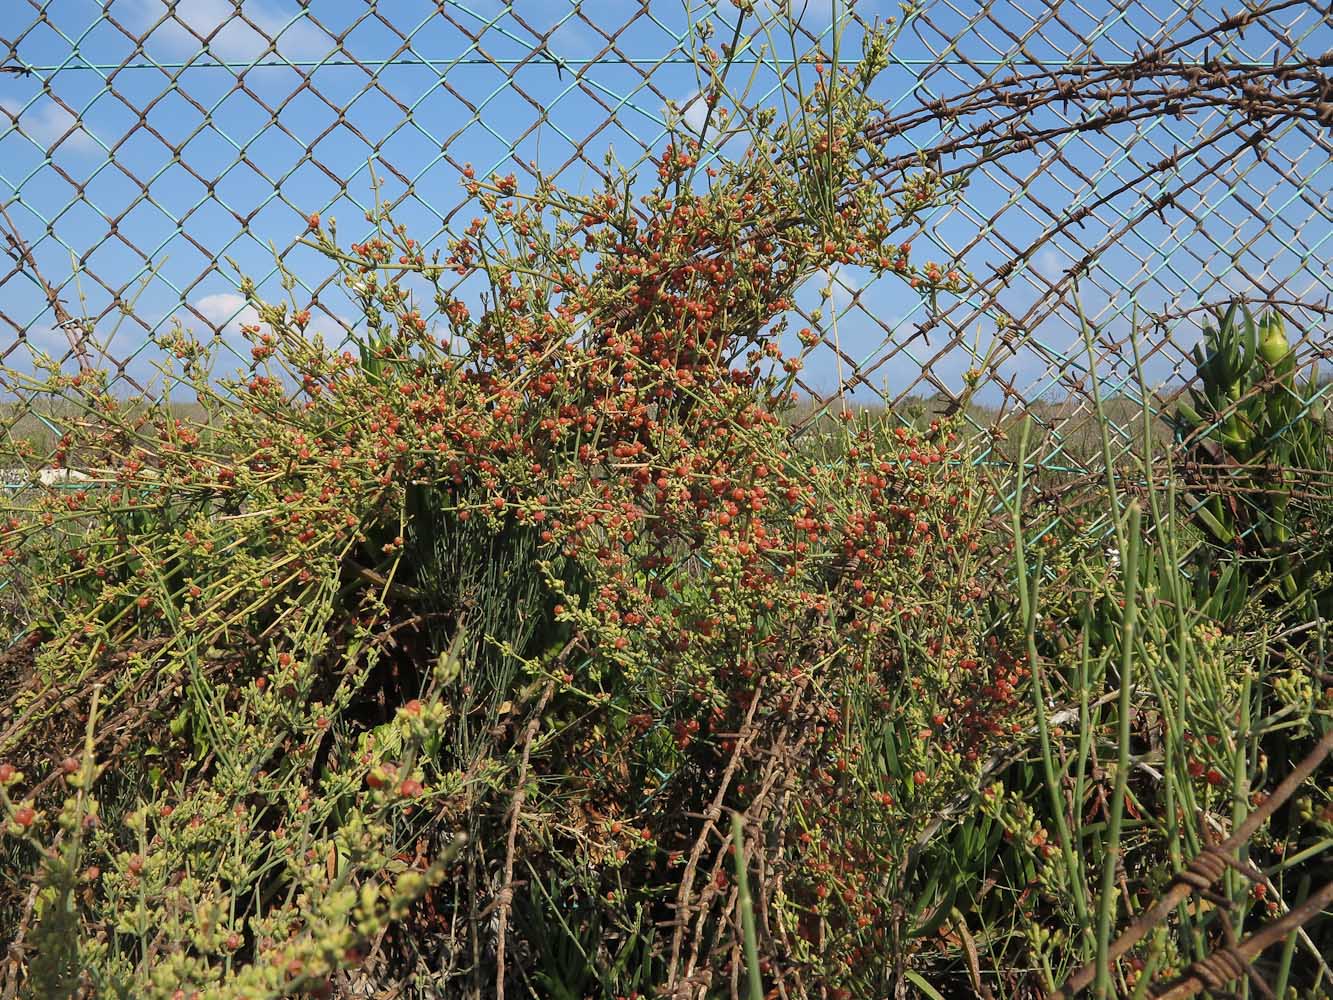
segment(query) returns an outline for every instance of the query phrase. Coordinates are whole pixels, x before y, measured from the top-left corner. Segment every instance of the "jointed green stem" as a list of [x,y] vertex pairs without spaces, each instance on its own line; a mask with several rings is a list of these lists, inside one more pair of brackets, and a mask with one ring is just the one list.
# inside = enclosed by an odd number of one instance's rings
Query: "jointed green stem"
[[1125,531],[1126,551],[1123,561],[1124,610],[1122,624],[1117,737],[1117,763],[1104,865],[1102,890],[1097,918],[1097,971],[1094,994],[1101,1000],[1111,995],[1111,983],[1109,953],[1110,933],[1121,854],[1121,836],[1129,769],[1130,718],[1133,683],[1132,672],[1134,656],[1141,513],[1137,501],[1128,505]]

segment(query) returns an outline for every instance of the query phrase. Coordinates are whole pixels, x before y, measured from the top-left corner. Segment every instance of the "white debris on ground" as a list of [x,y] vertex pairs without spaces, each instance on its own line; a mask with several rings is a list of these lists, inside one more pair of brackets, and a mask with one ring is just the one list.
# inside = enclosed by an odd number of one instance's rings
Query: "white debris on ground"
[[9,487],[30,485],[35,482],[45,486],[91,481],[92,477],[78,470],[47,468],[39,470],[20,469],[0,469],[0,485]]

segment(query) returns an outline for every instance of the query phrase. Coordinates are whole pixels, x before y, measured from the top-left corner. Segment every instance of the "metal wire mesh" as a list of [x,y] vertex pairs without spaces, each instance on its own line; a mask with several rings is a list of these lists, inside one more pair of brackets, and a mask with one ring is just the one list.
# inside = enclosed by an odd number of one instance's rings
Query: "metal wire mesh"
[[[372,205],[372,175],[385,199],[428,247],[456,232],[473,214],[457,178],[463,164],[586,188],[605,170],[609,150],[620,163],[642,163],[661,147],[673,108],[689,124],[703,77],[697,59],[700,22],[736,17],[735,7],[704,2],[331,0],[104,0],[99,4],[14,0],[0,40],[0,204],[10,258],[0,266],[0,359],[21,370],[36,350],[106,370],[135,393],[154,375],[149,333],[179,319],[237,344],[237,326],[251,318],[229,260],[273,291],[281,258],[312,304],[314,330],[336,338],[351,333],[350,304],[332,282],[333,267],[298,241],[310,212],[356,220]],[[735,59],[756,81],[746,101],[771,104],[841,27],[845,48],[854,50],[866,23],[892,12],[900,21],[889,68],[878,83],[888,114],[878,130],[893,163],[962,186],[927,210],[903,240],[970,275],[966,292],[947,302],[932,301],[895,280],[837,271],[803,387],[815,399],[945,407],[981,354],[991,354],[973,401],[979,426],[1010,410],[1034,413],[1048,434],[1045,462],[1055,468],[1084,469],[1093,368],[1110,395],[1137,382],[1130,332],[1139,331],[1144,378],[1160,390],[1189,378],[1200,309],[1239,295],[1278,306],[1303,338],[1303,358],[1323,353],[1333,242],[1330,220],[1330,55],[1333,37],[1327,10],[1313,0],[1276,0],[1238,17],[1202,0],[962,4],[933,0],[890,11],[871,1],[767,0],[752,5],[764,40]],[[1135,440],[1127,419],[1111,428],[1121,449]],[[1090,361],[1079,315],[1097,327]],[[796,303],[807,314],[821,302],[813,288]]]
[[[898,197],[909,175],[945,189],[901,240],[968,277],[963,293],[944,301],[846,267],[828,275],[828,296],[807,288],[795,304],[821,336],[800,386],[816,402],[889,406],[909,415],[950,410],[975,376],[966,414],[980,430],[1029,413],[1045,434],[1040,462],[1074,481],[1097,474],[1093,372],[1108,408],[1116,460],[1136,447],[1141,383],[1159,406],[1195,376],[1191,352],[1205,309],[1240,296],[1281,310],[1297,335],[1302,364],[1333,353],[1328,330],[1333,272],[1333,11],[1315,0],[1258,0],[1236,15],[1214,0],[995,0],[986,4],[924,0],[890,10],[887,0],[753,0],[733,5],[691,0],[8,0],[0,41],[0,364],[23,372],[44,352],[66,367],[100,367],[129,395],[146,391],[156,360],[150,335],[179,320],[212,331],[242,357],[239,326],[256,318],[239,290],[242,271],[277,298],[280,261],[311,305],[313,330],[335,340],[354,334],[353,311],[329,262],[299,242],[310,214],[359,221],[381,195],[429,250],[460,232],[476,210],[458,180],[464,165],[587,190],[616,162],[642,166],[661,148],[674,115],[700,128],[699,24],[752,7],[762,41],[733,59],[754,82],[745,100],[752,108],[777,102],[839,32],[852,51],[877,15],[900,19],[889,66],[877,85],[887,114],[874,128],[890,164],[865,180]],[[58,422],[0,384],[5,434],[53,438]],[[0,439],[0,469],[19,461]]]

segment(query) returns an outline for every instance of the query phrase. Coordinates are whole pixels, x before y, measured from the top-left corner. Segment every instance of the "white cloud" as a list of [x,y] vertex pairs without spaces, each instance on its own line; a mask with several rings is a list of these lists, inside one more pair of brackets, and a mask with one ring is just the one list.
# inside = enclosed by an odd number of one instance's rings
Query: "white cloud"
[[1047,247],[1039,252],[1034,269],[1040,274],[1050,280],[1057,280],[1063,277],[1064,271],[1060,256],[1054,249]]
[[[227,292],[203,296],[192,304],[195,311],[226,336],[239,337],[241,325],[262,325],[257,311],[239,293]],[[308,333],[321,336],[330,344],[340,343],[347,334],[343,326],[334,318],[320,311],[312,310],[311,320],[306,328]]]
[[[14,348],[0,363],[0,368],[6,368],[26,374],[35,374],[37,370],[36,362],[38,355],[43,355],[60,364],[65,372],[77,370],[78,363],[73,354],[70,332],[49,324],[32,324],[24,328],[21,338],[14,337],[9,329],[2,334]],[[106,353],[94,338],[83,339],[83,347],[94,366],[101,366]]]
[[259,317],[257,311],[247,303],[243,296],[235,293],[217,293],[205,296],[193,303],[194,309],[215,327],[227,334],[239,335],[241,325],[258,325]]
[[833,267],[825,269],[820,281],[820,287],[830,286],[830,300],[834,308],[840,313],[852,304],[857,290],[851,284],[851,279],[842,265],[835,264]]
[[24,332],[24,341],[35,349],[58,358],[70,351],[71,347],[70,335],[65,330],[49,325],[29,326]]
[[[710,119],[707,106],[700,91],[696,90],[688,95],[673,108],[664,108],[664,112],[669,116],[674,116],[691,136],[705,147],[710,147],[731,140],[745,130],[731,123],[724,129],[724,120],[716,108]],[[708,127],[706,136],[700,137],[707,121]]]
[[56,148],[73,152],[86,152],[96,149],[97,145],[90,134],[83,128],[76,116],[64,107],[49,99],[34,102],[25,108],[22,102],[11,98],[2,98],[0,102],[0,108],[8,118],[17,120],[18,130],[40,146],[44,147],[48,152]]
[[685,99],[679,111],[680,119],[696,136],[703,130],[707,119],[707,107],[700,93],[696,90]]
[[129,0],[126,18],[131,28],[140,32],[153,28],[148,44],[182,54],[199,51],[200,39],[206,40],[209,52],[223,61],[248,62],[262,57],[269,51],[270,39],[276,42],[278,54],[286,58],[306,60],[322,57],[334,46],[333,41],[310,21],[297,16],[299,11],[272,0],[251,0],[240,9],[229,0],[185,0],[176,4],[173,17],[165,18],[169,8],[165,0]]

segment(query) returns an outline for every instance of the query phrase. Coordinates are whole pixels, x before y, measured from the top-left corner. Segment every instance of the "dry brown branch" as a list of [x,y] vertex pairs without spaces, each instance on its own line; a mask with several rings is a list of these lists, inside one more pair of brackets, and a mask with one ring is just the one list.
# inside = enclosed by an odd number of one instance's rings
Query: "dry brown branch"
[[508,922],[512,901],[514,878],[513,873],[518,829],[526,793],[526,784],[532,744],[541,726],[544,710],[554,690],[554,681],[550,681],[545,686],[524,733],[521,759],[516,788],[511,802],[504,868],[504,881],[497,898],[497,934],[495,992],[496,1000],[505,1000],[506,940],[508,932]]
[[0,204],[0,215],[4,222],[4,235],[8,252],[20,266],[26,268],[30,278],[39,285],[55,317],[57,326],[65,333],[72,353],[77,360],[81,372],[92,370],[93,366],[85,344],[87,332],[83,321],[75,319],[68,311],[56,288],[43,277],[32,251],[4,207]]
[[[709,876],[695,901],[694,931],[685,965],[685,975],[687,979],[708,953],[708,928],[714,902],[720,900],[719,877],[725,873],[729,863],[732,844],[730,837],[719,834],[719,845],[715,851]],[[789,747],[786,742],[790,727],[784,725],[774,741],[775,751],[769,755],[760,785],[742,815],[746,829],[763,826],[768,818],[766,807],[778,782],[787,780],[798,768],[801,739]],[[725,902],[715,919],[716,926],[737,922],[735,888],[730,886]],[[756,838],[746,835],[746,858],[753,860],[764,856]]]
[[24,952],[24,943],[34,910],[40,883],[33,881],[22,907],[21,916],[14,938],[7,947],[2,974],[0,980],[4,982],[3,1000],[15,1000],[25,966],[23,958]]
[[678,988],[680,977],[680,958],[690,911],[691,892],[695,873],[710,836],[722,814],[722,805],[745,749],[755,736],[754,720],[760,704],[764,686],[762,680],[757,684],[741,729],[743,735],[739,738],[721,777],[701,831],[697,837],[681,879],[680,888],[677,895],[675,927],[673,935],[667,990],[671,992]]

